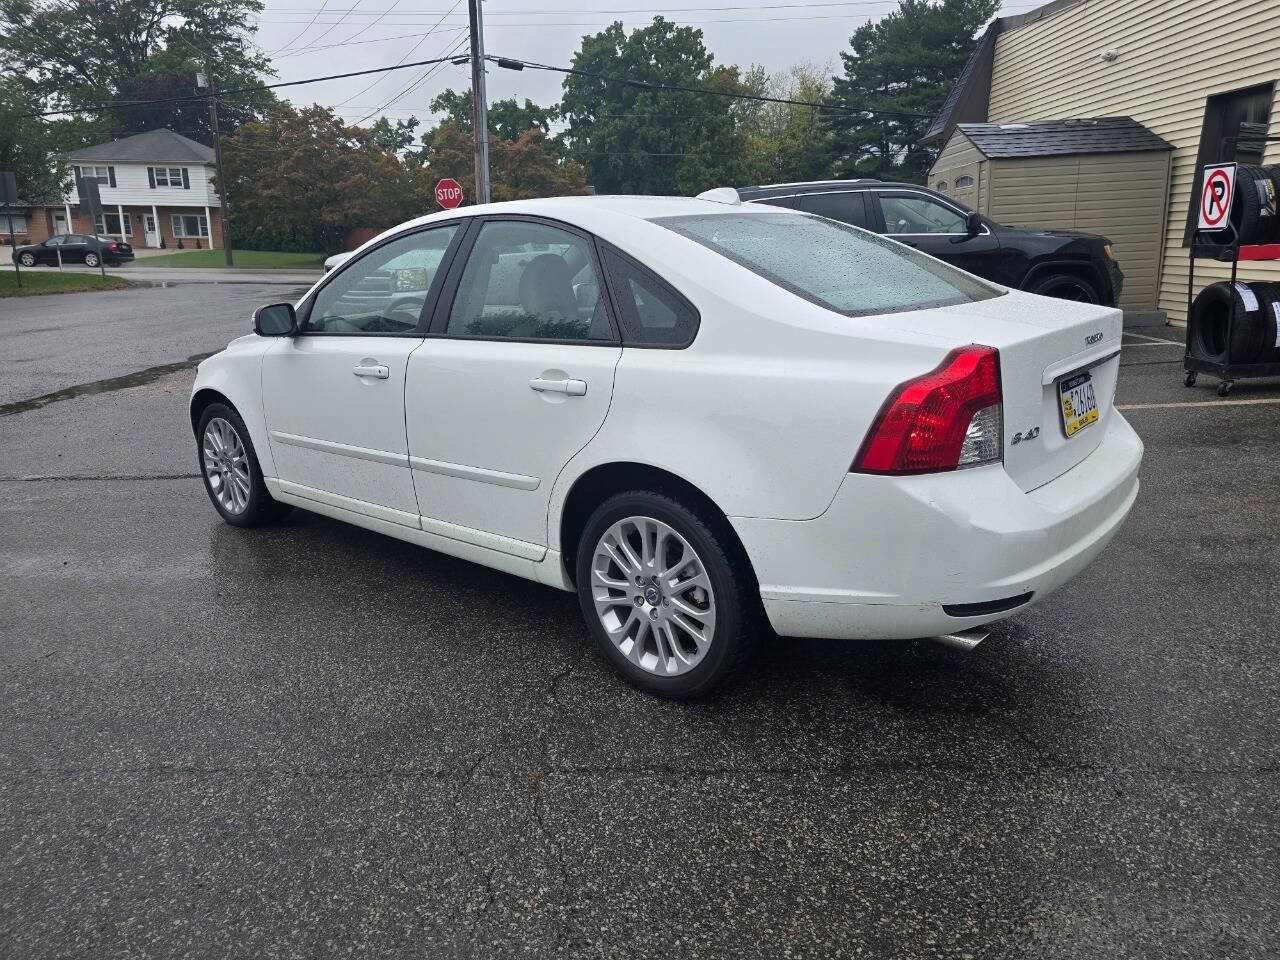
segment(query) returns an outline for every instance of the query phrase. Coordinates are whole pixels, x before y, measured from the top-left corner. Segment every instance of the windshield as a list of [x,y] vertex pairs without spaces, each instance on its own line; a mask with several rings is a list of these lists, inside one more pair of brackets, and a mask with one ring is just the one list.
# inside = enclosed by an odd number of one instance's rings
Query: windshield
[[709,248],[795,294],[820,305],[849,316],[887,313],[972,302],[999,296],[999,290],[967,274],[881,236],[828,219],[796,213],[772,212],[658,218],[655,222]]

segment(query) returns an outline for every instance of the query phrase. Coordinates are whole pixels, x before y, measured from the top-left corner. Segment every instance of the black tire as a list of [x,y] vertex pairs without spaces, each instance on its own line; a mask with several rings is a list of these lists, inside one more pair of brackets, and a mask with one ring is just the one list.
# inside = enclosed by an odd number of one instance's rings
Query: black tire
[[[206,407],[200,418],[196,434],[198,463],[206,491],[213,505],[226,523],[241,527],[254,527],[278,520],[292,509],[289,505],[279,503],[271,497],[265,485],[249,432],[238,412],[228,405],[216,401]],[[206,462],[206,431],[213,420],[220,420],[230,425],[243,447],[248,471],[248,503],[239,511],[232,510],[223,504],[215,491]]]
[[1276,189],[1270,172],[1261,166],[1242,164],[1237,167],[1235,188],[1231,216],[1242,244],[1257,244],[1271,242],[1276,236]]
[[1097,304],[1101,299],[1095,284],[1084,277],[1070,273],[1059,273],[1046,276],[1034,281],[1028,289],[1031,293],[1070,301]]
[[1251,287],[1254,291],[1260,303],[1260,315],[1258,319],[1257,337],[1260,342],[1256,359],[1261,362],[1280,362],[1280,283],[1250,283]]
[[99,265],[99,259],[98,255],[92,252],[87,252],[84,257],[84,265],[91,267],[95,267]]
[[36,260],[34,255],[28,252],[25,252],[20,255],[18,259],[21,265],[27,267],[34,267],[36,264]]
[[[637,489],[612,496],[597,507],[589,519],[579,541],[575,563],[577,590],[584,619],[604,656],[630,683],[653,695],[677,700],[703,696],[732,677],[756,649],[764,617],[758,586],[746,556],[725,520],[677,497]],[[592,585],[592,563],[598,543],[611,526],[630,517],[651,518],[667,525],[688,543],[706,571],[714,600],[715,619],[710,640],[700,661],[685,672],[670,677],[646,670],[629,659],[610,637],[596,609]],[[653,632],[645,642],[656,642]]]
[[[1191,309],[1188,337],[1193,353],[1199,358],[1219,362],[1254,362],[1263,349],[1263,323],[1261,303],[1250,285],[1239,283],[1233,285],[1225,281],[1209,285],[1196,297]],[[1228,344],[1228,324],[1231,323],[1230,343]],[[1233,310],[1236,318],[1232,324],[1230,318]]]

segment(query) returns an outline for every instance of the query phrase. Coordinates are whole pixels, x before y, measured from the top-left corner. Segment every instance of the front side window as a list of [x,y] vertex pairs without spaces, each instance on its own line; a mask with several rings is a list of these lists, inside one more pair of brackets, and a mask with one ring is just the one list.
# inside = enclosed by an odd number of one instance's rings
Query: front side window
[[545,224],[519,221],[490,221],[483,224],[471,252],[450,311],[446,333],[452,336],[494,337],[518,339],[585,340],[616,342],[602,295],[602,287],[589,241],[575,234]]
[[919,195],[878,193],[876,196],[882,213],[887,233],[891,235],[900,234],[966,234],[965,218],[956,210],[933,199]]
[[661,218],[653,221],[697,242],[804,299],[849,316],[888,313],[978,301],[1002,295],[996,287],[893,241],[831,220],[799,214],[778,212],[754,214],[740,213]]
[[303,332],[333,334],[409,334],[416,330],[441,263],[458,228],[456,223],[401,236],[377,247],[357,259],[347,261],[317,293],[305,322]]

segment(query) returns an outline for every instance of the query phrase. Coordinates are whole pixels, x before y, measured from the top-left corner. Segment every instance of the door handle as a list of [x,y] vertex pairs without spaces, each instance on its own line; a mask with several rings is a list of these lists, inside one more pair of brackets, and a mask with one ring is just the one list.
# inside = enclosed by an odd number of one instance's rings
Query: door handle
[[584,396],[587,392],[587,384],[584,380],[571,379],[551,380],[538,377],[530,380],[529,385],[536,392],[551,392],[564,394],[570,396]]
[[389,379],[389,369],[387,365],[365,361],[353,367],[352,373],[359,377],[370,377],[378,379]]

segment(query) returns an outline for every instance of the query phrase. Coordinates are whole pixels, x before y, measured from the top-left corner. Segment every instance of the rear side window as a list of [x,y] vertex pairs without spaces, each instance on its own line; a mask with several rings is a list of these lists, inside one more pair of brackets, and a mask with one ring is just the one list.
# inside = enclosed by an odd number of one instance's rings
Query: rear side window
[[659,218],[652,221],[683,235],[804,299],[848,316],[882,314],[979,301],[1001,295],[1002,291],[983,281],[899,243],[835,221],[799,213],[762,211]]
[[613,292],[617,299],[623,330],[624,344],[634,346],[683,347],[692,342],[697,330],[699,317],[692,305],[650,271],[613,250],[605,248],[603,258]]
[[802,197],[799,209],[855,226],[865,226],[865,211],[863,197],[860,192],[846,191],[835,193],[811,194]]

